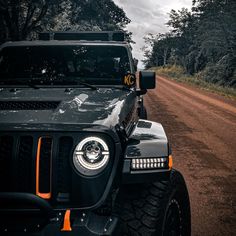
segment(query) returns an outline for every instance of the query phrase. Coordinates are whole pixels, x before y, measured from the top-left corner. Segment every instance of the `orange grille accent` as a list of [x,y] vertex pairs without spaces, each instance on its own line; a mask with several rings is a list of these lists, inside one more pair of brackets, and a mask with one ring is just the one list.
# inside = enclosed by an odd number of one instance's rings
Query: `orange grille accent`
[[64,218],[63,227],[61,230],[62,231],[72,231],[70,220],[70,210],[66,210]]
[[[40,192],[40,161],[41,153],[42,139],[44,138],[48,138],[46,137],[40,137],[38,141],[37,151],[36,160],[36,195],[42,198],[46,199],[50,199],[51,197],[51,161],[50,162],[50,180],[48,181],[50,181],[49,185],[50,183],[50,188],[49,192],[44,193]],[[50,161],[51,159],[51,157],[50,155]]]

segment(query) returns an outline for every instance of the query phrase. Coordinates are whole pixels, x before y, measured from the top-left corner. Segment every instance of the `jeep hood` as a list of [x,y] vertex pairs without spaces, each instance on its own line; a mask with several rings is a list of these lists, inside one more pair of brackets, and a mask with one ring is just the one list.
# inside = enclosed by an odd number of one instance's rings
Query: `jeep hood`
[[14,107],[14,109],[0,110],[0,122],[2,125],[7,124],[38,124],[87,124],[102,125],[111,128],[118,124],[122,123],[130,112],[134,108],[136,96],[134,91],[130,91],[112,88],[100,88],[97,90],[77,88],[70,89],[60,88],[42,88],[38,89],[28,88],[20,88],[12,92],[10,88],[2,88],[0,91],[0,102],[8,102],[8,104],[15,101],[24,103],[25,102],[47,102],[58,101],[58,106],[54,109],[38,109],[37,107],[34,109],[25,109],[21,106],[18,108]]

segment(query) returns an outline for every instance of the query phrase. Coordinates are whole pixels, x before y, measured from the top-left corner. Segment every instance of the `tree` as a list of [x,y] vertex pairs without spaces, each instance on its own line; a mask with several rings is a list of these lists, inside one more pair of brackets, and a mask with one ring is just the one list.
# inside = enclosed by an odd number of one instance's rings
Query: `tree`
[[89,0],[85,1],[75,0],[72,3],[72,10],[71,15],[72,29],[81,30],[101,30],[105,31],[122,30],[126,33],[126,38],[129,42],[133,42],[131,38],[132,38],[132,33],[125,30],[125,26],[131,22],[129,18],[128,18],[123,10],[119,7],[111,0],[103,0],[97,1]]
[[33,33],[41,30],[45,27],[46,21],[42,22],[44,18],[48,18],[49,24],[53,17],[57,15],[62,9],[60,8],[61,2],[56,0],[47,0],[49,1],[43,0],[0,0],[0,13],[1,17],[0,19],[2,36],[1,37],[1,41],[12,40],[19,40],[26,39],[32,36]]
[[204,70],[202,74],[205,79],[209,81],[225,85],[236,86],[235,79],[231,76],[233,76],[236,66],[236,14],[235,16],[236,8],[236,2],[233,0],[217,0],[207,1],[199,0],[197,1],[193,1],[193,13],[198,17],[199,21],[199,25],[197,31],[197,36],[196,41],[198,45],[198,54],[196,58],[195,67],[196,72]]
[[[125,27],[130,21],[123,10],[116,5],[112,0],[104,0],[98,1],[86,0],[82,1],[78,0],[0,0],[0,26],[1,34],[0,38],[1,42],[9,40],[13,40],[32,39],[36,33],[46,30],[46,31],[53,30],[124,30]],[[126,31],[125,31],[128,39],[131,41],[131,33]]]
[[[192,10],[191,12],[184,8],[178,11],[172,10],[169,15],[171,19],[166,23],[170,28],[170,33],[164,34],[162,38],[156,37],[153,39],[153,45],[152,50],[145,54],[145,66],[153,65],[152,66],[166,65],[166,61],[170,63],[178,64],[184,68],[187,73],[192,74],[200,73],[201,77],[208,81],[224,85],[236,86],[236,80],[235,76],[236,72],[236,13],[236,0],[194,0]],[[163,50],[163,60],[162,62],[160,55]],[[158,58],[158,60],[153,60],[154,58]]]
[[158,61],[158,57],[155,57],[153,48],[154,46],[156,36],[150,33],[144,37],[145,46],[142,47],[142,51],[144,52],[144,59],[142,61],[147,69],[151,67],[159,64]]
[[78,1],[73,1],[72,5],[73,13],[73,18],[72,16],[73,23],[81,26],[82,24],[81,23],[87,22],[88,25],[89,23],[89,29],[92,27],[97,27],[101,29],[102,30],[118,30],[123,29],[129,22],[130,24],[130,19],[126,16],[125,12],[119,7],[111,0],[104,0],[96,1],[90,0],[84,1],[80,1],[76,0]]
[[171,27],[171,32],[176,36],[175,39],[175,51],[174,49],[176,60],[179,65],[183,66],[188,73],[193,74],[194,72],[194,62],[191,57],[196,55],[193,53],[194,47],[194,41],[196,36],[197,20],[195,16],[185,8],[182,8],[182,9],[178,11],[172,10],[169,15],[170,19],[167,23],[168,26]]
[[166,66],[170,59],[170,57],[173,62],[173,63],[177,63],[176,50],[175,52],[176,46],[176,41],[178,40],[178,36],[176,36],[170,32],[169,33],[153,35],[154,34],[149,34],[144,38],[146,43],[149,46],[143,47],[144,54],[144,58],[143,62],[146,68],[154,66]]

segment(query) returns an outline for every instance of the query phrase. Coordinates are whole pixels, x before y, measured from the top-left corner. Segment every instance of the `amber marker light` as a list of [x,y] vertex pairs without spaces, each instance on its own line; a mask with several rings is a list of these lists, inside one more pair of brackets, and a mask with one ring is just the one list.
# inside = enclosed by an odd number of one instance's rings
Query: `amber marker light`
[[173,166],[173,159],[172,155],[169,155],[169,161],[168,166],[169,164],[169,170],[171,170]]

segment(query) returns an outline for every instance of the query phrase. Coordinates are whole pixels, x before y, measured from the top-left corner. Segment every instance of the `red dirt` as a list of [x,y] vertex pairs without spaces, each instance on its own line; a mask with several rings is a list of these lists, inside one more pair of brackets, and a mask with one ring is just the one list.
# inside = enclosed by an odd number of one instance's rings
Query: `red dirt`
[[192,235],[236,235],[236,129],[236,101],[226,99],[226,98],[180,83],[175,82],[162,77],[157,77],[157,90],[150,90],[145,97],[145,104],[148,114],[148,119],[162,123],[171,142],[174,160],[174,167],[180,171],[184,176],[189,190],[191,204],[192,224]]

